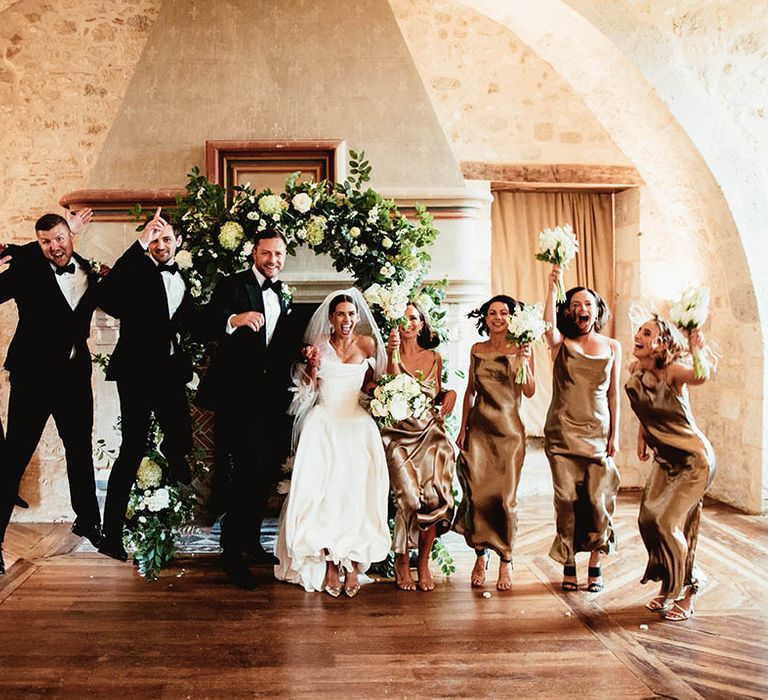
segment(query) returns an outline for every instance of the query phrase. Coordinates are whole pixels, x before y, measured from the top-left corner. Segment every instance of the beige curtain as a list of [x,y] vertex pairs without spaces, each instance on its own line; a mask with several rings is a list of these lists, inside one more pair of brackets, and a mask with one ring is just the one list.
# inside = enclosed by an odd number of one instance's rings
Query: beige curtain
[[[580,252],[565,274],[565,289],[578,285],[586,286],[599,291],[612,311],[615,298],[615,262],[612,194],[567,192],[510,192],[499,190],[494,192],[492,211],[492,290],[494,294],[503,293],[527,303],[544,302],[547,280],[551,267],[534,259],[538,249],[538,233],[544,228],[571,223],[579,242]],[[534,347],[537,382],[536,393],[532,400],[523,400],[522,416],[529,435],[541,435],[551,397],[552,363],[545,345]],[[612,336],[613,323],[603,332]]]

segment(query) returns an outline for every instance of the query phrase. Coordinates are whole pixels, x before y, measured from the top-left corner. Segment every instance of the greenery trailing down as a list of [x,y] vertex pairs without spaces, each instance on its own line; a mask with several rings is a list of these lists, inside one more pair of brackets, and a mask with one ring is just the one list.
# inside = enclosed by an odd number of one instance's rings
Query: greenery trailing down
[[[154,417],[151,423],[145,455],[138,469],[136,480],[130,492],[123,533],[123,542],[128,549],[133,551],[133,558],[141,575],[152,581],[157,580],[160,570],[173,559],[176,553],[180,534],[180,528],[191,520],[197,497],[191,488],[170,482],[168,465],[158,448],[162,440],[162,434]],[[97,464],[103,466],[113,464],[116,450],[109,449],[103,437],[95,442],[94,457]],[[105,370],[109,361],[109,355],[92,354],[92,363]],[[201,464],[195,455],[194,470],[198,472]],[[114,429],[120,433],[121,427],[119,417]]]

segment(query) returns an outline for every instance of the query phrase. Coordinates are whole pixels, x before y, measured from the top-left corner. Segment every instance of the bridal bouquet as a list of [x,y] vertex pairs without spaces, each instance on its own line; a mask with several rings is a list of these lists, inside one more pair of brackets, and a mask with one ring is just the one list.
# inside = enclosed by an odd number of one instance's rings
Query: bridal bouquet
[[[710,297],[709,289],[703,286],[697,287],[692,286],[686,289],[678,300],[670,305],[670,319],[678,328],[689,332],[702,326],[707,319]],[[694,374],[697,379],[707,376],[700,351],[693,351]]]
[[[542,319],[543,313],[541,304],[521,305],[507,319],[508,326],[507,339],[518,346],[535,342],[541,342],[544,334],[549,328],[550,324]],[[519,384],[525,383],[527,376],[526,365],[525,361],[519,361],[515,376],[515,382]]]
[[163,470],[159,463],[150,457],[145,457],[140,464],[136,481],[131,491],[126,515],[125,536],[127,543],[134,551],[134,558],[138,564],[140,574],[149,580],[156,580],[160,569],[172,559],[176,551],[176,540],[180,529],[191,517],[194,497],[185,495],[178,487],[163,483]]
[[[553,228],[546,228],[539,233],[539,247],[540,251],[536,256],[536,260],[567,267],[578,251],[579,245],[570,223]],[[561,281],[559,281],[557,287],[556,302],[561,303],[565,301],[565,291]]]
[[421,384],[413,377],[404,373],[394,375],[385,375],[380,381],[374,391],[373,398],[370,403],[370,411],[379,426],[384,427],[411,417],[419,419],[430,406],[430,399],[423,393]]

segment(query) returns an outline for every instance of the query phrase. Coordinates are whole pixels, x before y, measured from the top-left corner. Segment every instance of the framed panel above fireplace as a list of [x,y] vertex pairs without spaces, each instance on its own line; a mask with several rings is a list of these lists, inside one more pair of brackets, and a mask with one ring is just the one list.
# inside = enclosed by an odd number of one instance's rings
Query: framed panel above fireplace
[[346,175],[346,148],[344,140],[329,139],[323,140],[206,141],[206,174],[208,179],[219,184],[228,190],[234,186],[249,183],[251,188],[257,191],[267,187],[279,193],[284,189],[285,179],[294,172],[301,171],[300,181],[328,179],[333,182],[341,182]]

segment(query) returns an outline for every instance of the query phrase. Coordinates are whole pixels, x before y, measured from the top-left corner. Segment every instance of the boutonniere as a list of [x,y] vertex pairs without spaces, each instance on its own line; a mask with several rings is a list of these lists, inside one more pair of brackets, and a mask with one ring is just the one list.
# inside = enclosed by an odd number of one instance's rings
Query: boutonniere
[[110,267],[98,260],[93,258],[89,258],[86,262],[88,267],[88,275],[90,276],[103,277],[110,271]]
[[280,287],[280,295],[284,302],[286,306],[291,304],[296,290],[295,287],[283,283]]

